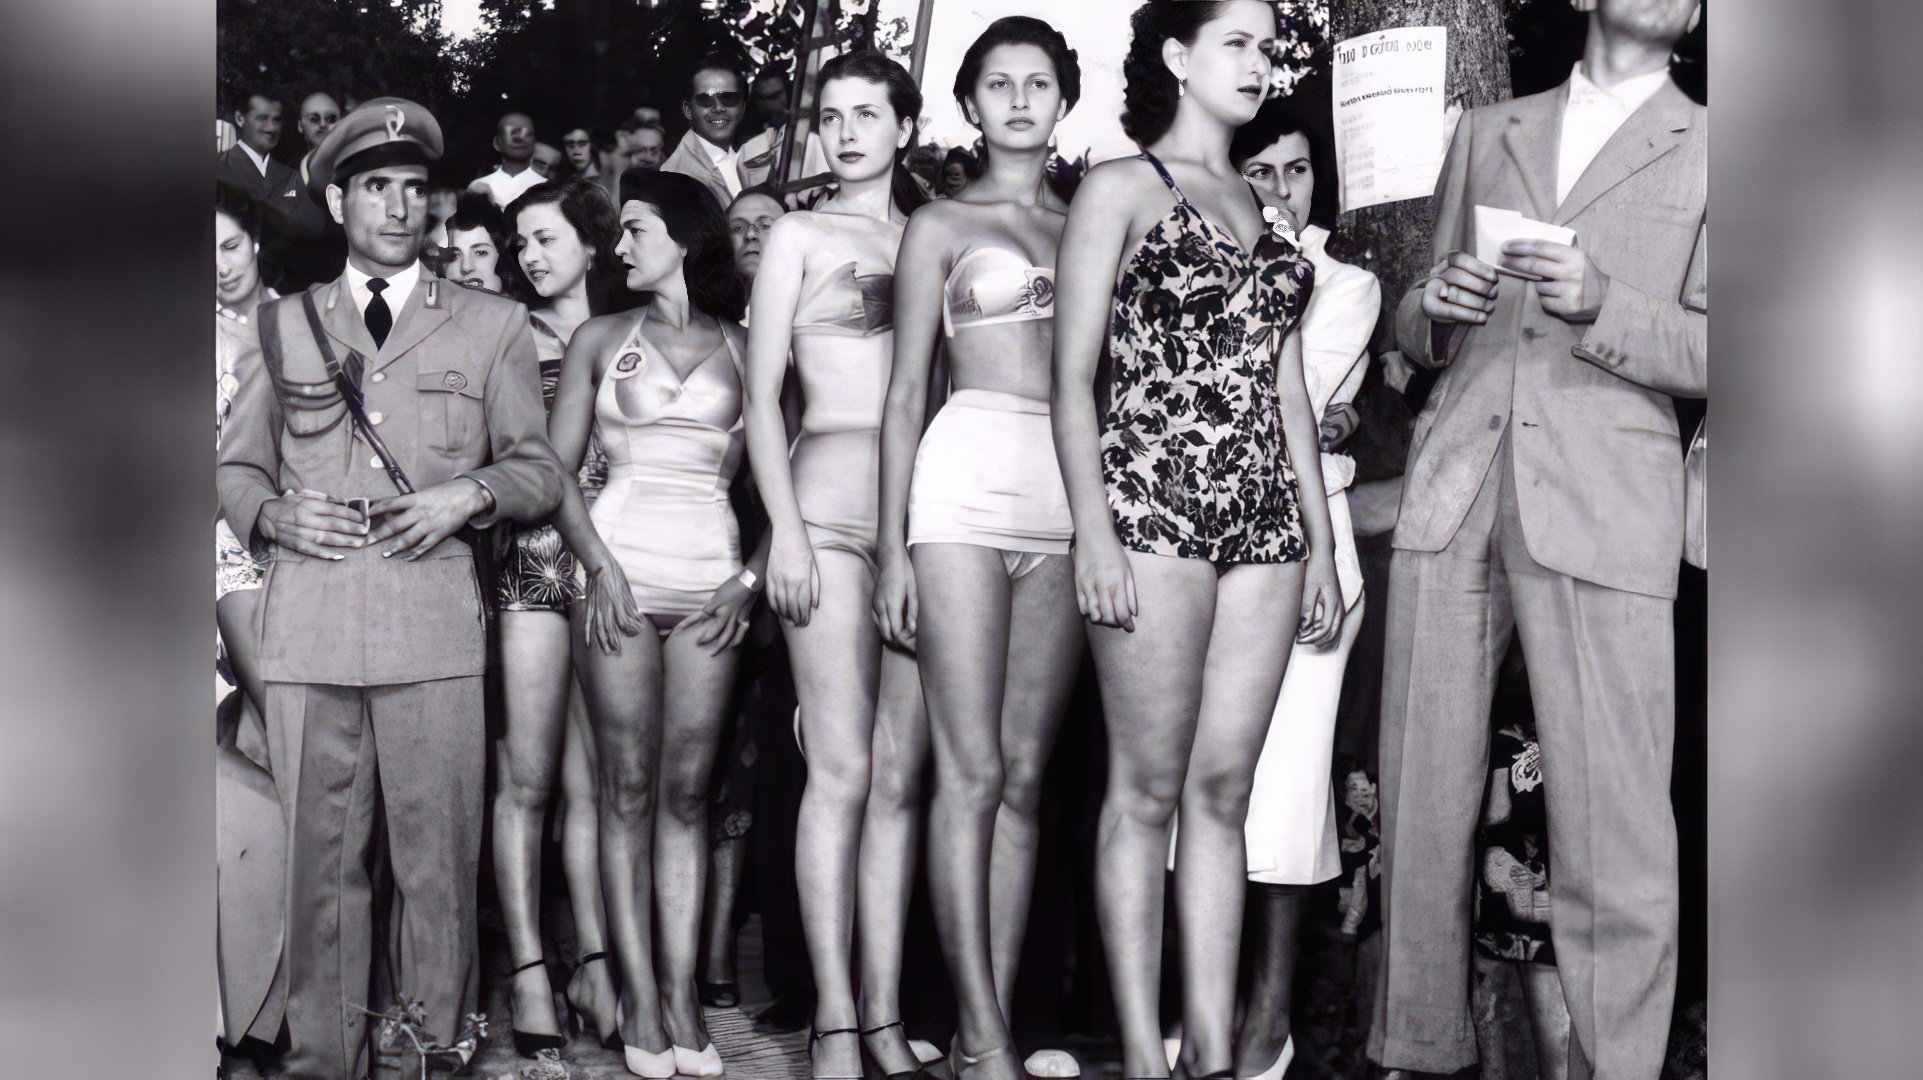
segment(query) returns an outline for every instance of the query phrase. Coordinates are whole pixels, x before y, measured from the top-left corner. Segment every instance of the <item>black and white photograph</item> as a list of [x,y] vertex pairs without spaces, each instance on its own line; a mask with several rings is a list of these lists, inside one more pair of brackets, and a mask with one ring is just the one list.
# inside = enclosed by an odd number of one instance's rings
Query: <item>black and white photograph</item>
[[1106,1080],[1707,1080],[1708,1044],[1708,13],[1702,0],[220,0],[214,5],[215,973],[214,1045],[222,1078]]

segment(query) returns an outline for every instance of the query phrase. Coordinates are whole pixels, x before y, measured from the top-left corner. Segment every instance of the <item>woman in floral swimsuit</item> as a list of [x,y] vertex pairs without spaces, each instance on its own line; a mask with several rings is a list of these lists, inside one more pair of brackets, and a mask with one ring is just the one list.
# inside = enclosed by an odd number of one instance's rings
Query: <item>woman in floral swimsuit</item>
[[[1234,1000],[1245,866],[1243,831],[1253,774],[1293,642],[1322,645],[1338,634],[1343,607],[1297,326],[1314,280],[1311,263],[1230,162],[1230,136],[1254,116],[1269,86],[1276,21],[1270,5],[1254,0],[1200,3],[1150,0],[1133,15],[1123,125],[1146,153],[1091,169],[1073,205],[1061,249],[1052,420],[1075,527],[1076,581],[1109,725],[1109,778],[1101,822],[1097,899],[1118,1011],[1126,1077],[1169,1076],[1158,1020],[1163,867],[1178,806],[1183,830],[1175,865],[1175,897],[1184,947],[1184,1064],[1189,1077],[1232,1076]],[[1099,424],[1091,386],[1107,329],[1115,364],[1109,405]]]

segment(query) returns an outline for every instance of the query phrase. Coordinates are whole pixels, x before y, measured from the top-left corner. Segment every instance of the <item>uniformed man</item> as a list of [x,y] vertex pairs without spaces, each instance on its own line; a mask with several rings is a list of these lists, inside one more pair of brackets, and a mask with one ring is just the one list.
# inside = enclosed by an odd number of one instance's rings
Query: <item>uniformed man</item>
[[[262,307],[258,321],[263,358],[240,388],[223,440],[218,475],[222,508],[235,531],[278,546],[265,587],[260,652],[274,772],[289,818],[286,964],[291,1076],[363,1077],[366,1023],[355,1007],[368,1001],[372,935],[367,855],[378,815],[383,816],[392,869],[398,997],[424,1002],[429,1033],[447,1044],[478,998],[475,905],[483,796],[483,616],[474,558],[457,529],[545,517],[557,504],[565,477],[545,438],[536,355],[525,308],[502,297],[466,290],[423,273],[418,261],[427,215],[427,165],[443,153],[437,120],[412,101],[380,97],[347,114],[315,152],[309,171],[348,238],[348,264],[339,279]],[[364,399],[365,436],[330,371],[329,356]]]

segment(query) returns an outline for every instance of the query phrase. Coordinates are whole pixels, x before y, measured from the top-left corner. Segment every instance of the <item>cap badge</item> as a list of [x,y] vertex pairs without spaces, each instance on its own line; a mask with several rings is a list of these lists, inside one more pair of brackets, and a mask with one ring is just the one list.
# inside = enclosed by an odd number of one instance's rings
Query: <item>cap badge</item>
[[403,112],[399,106],[390,104],[385,107],[385,127],[389,141],[399,138],[400,132],[404,125],[405,119]]

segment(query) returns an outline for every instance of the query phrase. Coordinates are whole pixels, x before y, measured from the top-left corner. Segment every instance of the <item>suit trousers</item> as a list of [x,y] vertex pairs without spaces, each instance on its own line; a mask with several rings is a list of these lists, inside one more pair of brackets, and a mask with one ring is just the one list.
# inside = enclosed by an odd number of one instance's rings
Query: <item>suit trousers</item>
[[1496,671],[1513,632],[1520,632],[1539,730],[1551,843],[1550,885],[1552,937],[1572,1023],[1571,1076],[1618,1080],[1657,1080],[1664,1059],[1675,986],[1678,924],[1677,841],[1670,795],[1675,685],[1671,600],[1611,589],[1544,568],[1526,550],[1506,437],[1463,524],[1441,552],[1395,550],[1391,573],[1381,728],[1384,955],[1368,1054],[1384,1066],[1448,1073],[1476,1062],[1477,1047],[1470,1009],[1474,838],[1489,773],[1490,713]]
[[374,925],[369,861],[378,824],[384,824],[394,892],[390,932],[396,998],[424,1003],[429,1034],[443,1042],[451,1041],[464,1015],[474,1010],[479,988],[475,906],[482,823],[485,744],[482,677],[474,676],[405,684],[354,686],[269,682],[266,720],[275,745],[276,777],[294,777],[293,791],[281,794],[289,819],[285,961],[290,1050],[285,1060],[289,1076],[338,1078],[365,1076],[367,1018],[354,1007],[370,1003]]

